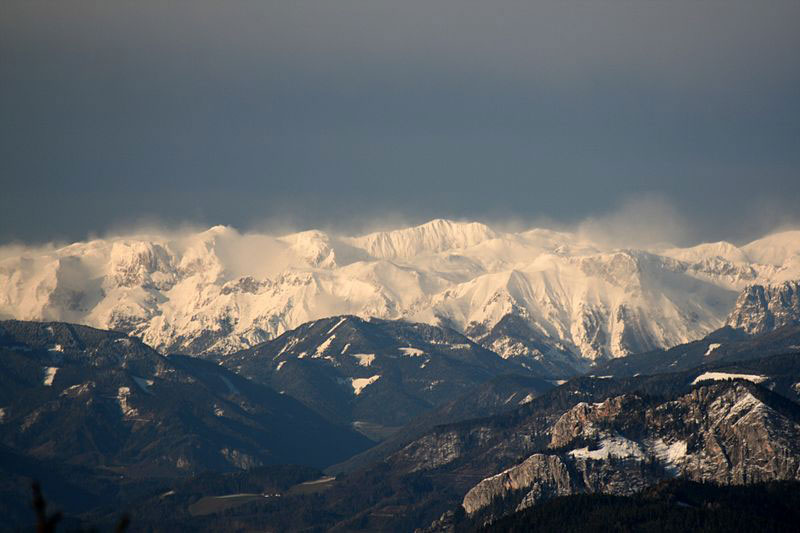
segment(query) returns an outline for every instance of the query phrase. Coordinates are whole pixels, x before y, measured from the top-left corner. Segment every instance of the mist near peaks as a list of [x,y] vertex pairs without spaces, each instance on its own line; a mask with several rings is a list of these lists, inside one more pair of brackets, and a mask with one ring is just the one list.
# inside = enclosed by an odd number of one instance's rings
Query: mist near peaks
[[[190,250],[212,249],[227,277],[254,276],[258,278],[271,278],[291,268],[306,268],[310,261],[322,261],[333,251],[340,265],[367,258],[362,251],[353,252],[350,240],[375,233],[408,230],[429,221],[396,215],[391,217],[362,221],[348,230],[341,227],[308,228],[284,219],[265,219],[251,227],[241,229],[223,225],[208,227],[192,223],[168,224],[150,217],[128,227],[118,226],[103,234],[93,234],[83,242],[97,240],[122,243],[153,242],[165,245],[176,254],[183,255]],[[563,223],[544,216],[531,221],[520,217],[477,220],[453,219],[456,223],[481,222],[501,236],[505,234],[517,234],[534,229],[547,230],[560,233],[566,243],[585,243],[600,251],[629,248],[651,250],[690,246],[708,241],[698,239],[697,228],[692,228],[685,214],[681,212],[663,195],[652,193],[623,197],[617,208],[593,215],[574,223]],[[20,242],[0,246],[0,268],[5,261],[29,260],[66,253],[69,243],[59,242],[26,245]],[[771,230],[756,236],[761,237],[772,233],[800,228],[799,224],[784,220]]]
[[645,195],[634,198],[629,198],[615,211],[588,218],[577,224],[576,232],[588,241],[614,247],[652,248],[670,245],[674,246],[685,245],[690,236],[685,217],[678,210],[662,197],[655,195]]

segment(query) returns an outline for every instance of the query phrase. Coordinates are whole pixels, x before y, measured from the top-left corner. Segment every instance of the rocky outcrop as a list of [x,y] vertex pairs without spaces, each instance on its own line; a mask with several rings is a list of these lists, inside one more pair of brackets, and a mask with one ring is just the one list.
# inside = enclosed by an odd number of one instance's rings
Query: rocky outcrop
[[412,442],[393,456],[393,462],[397,468],[410,472],[430,470],[452,463],[460,458],[470,450],[482,446],[494,436],[493,428],[480,426],[465,433],[457,430],[447,430],[434,432]]
[[[684,412],[684,428],[691,430],[690,443],[692,447],[679,468],[683,476],[696,481],[712,481],[722,484],[741,484],[775,480],[800,479],[800,420],[796,417],[790,417],[761,399],[763,389],[742,383],[731,386],[718,385],[698,388],[679,400],[675,410]],[[670,416],[671,407],[668,403],[662,409],[664,417]]]
[[614,420],[625,410],[629,413],[635,412],[636,408],[641,407],[643,401],[636,396],[630,396],[626,395],[607,399],[603,403],[589,404],[582,402],[578,404],[561,416],[551,429],[551,436],[550,448],[558,448],[575,441],[578,437],[587,438],[597,437],[599,430],[599,424]]
[[574,482],[566,465],[560,457],[555,455],[534,454],[520,464],[491,477],[483,480],[466,494],[463,501],[463,507],[468,513],[472,513],[491,504],[493,499],[503,497],[512,492],[524,489],[528,490],[524,500],[532,504],[542,499],[558,496],[573,494],[579,491],[579,485]]
[[734,307],[727,319],[727,325],[744,331],[749,334],[758,334],[773,330],[783,326],[800,324],[800,281],[787,281],[781,284],[773,285],[762,285],[756,284],[748,286],[738,297]]
[[530,506],[546,498],[564,494],[599,493],[631,495],[660,480],[675,477],[721,484],[743,484],[767,481],[800,479],[800,409],[786,400],[752,383],[744,381],[724,381],[701,384],[690,392],[671,401],[655,403],[634,395],[623,395],[595,404],[579,403],[562,415],[551,427],[550,452],[535,453],[521,463],[483,480],[466,493],[462,506],[470,515],[480,511],[499,499],[510,499],[503,508],[509,511]]

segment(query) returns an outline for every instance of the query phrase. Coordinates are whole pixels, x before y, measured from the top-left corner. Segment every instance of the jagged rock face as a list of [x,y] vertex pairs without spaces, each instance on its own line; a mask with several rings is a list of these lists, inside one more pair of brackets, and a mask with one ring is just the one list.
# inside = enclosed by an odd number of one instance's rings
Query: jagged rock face
[[787,281],[777,285],[750,285],[740,294],[726,322],[731,327],[744,330],[747,334],[758,334],[773,330],[783,326],[800,324],[800,281]]
[[341,314],[407,320],[451,327],[483,342],[485,347],[552,373],[579,373],[590,363],[651,349],[668,347],[699,338],[722,325],[739,291],[749,284],[766,284],[800,277],[800,238],[791,232],[756,241],[741,249],[727,243],[668,250],[619,250],[583,240],[579,235],[545,230],[503,233],[482,224],[436,220],[420,226],[356,237],[339,236],[313,230],[277,237],[261,234],[241,234],[231,228],[215,227],[200,233],[114,238],[75,244],[57,249],[30,249],[0,260],[0,317],[40,320],[65,320],[134,334],[163,353],[230,354],[274,338],[306,322]]
[[[752,338],[737,334],[736,339],[744,338],[737,349],[727,352],[727,344],[716,351],[733,355],[731,361],[719,360],[702,369],[678,369],[676,373],[646,375],[646,371],[636,377],[615,378],[605,375],[575,378],[544,394],[536,394],[520,408],[514,419],[499,416],[428,429],[425,435],[416,435],[379,457],[389,461],[400,472],[462,469],[487,475],[507,468],[524,457],[552,446],[562,446],[577,438],[586,429],[586,435],[600,427],[595,419],[605,411],[639,413],[635,416],[618,417],[619,431],[635,440],[644,433],[643,398],[628,394],[635,391],[661,398],[686,394],[694,385],[710,379],[727,379],[745,375],[778,394],[793,399],[798,398],[800,362],[791,347],[798,345],[796,329],[791,328]],[[677,358],[685,351],[699,351],[699,361],[702,366],[708,343],[692,343],[675,348]],[[512,396],[512,390],[506,389],[501,397],[519,400],[520,395]],[[466,418],[457,417],[446,421],[453,422]],[[668,363],[662,373],[672,369]]]
[[463,501],[463,506],[467,513],[472,513],[491,504],[493,499],[524,488],[529,491],[525,499],[531,503],[546,498],[575,494],[578,490],[565,464],[560,457],[554,455],[534,454],[522,463],[518,465],[484,480],[466,494]]
[[[696,481],[713,481],[724,484],[739,484],[782,479],[797,479],[800,474],[800,439],[800,427],[797,417],[791,418],[783,415],[759,399],[757,392],[752,386],[741,385],[726,389],[722,394],[716,394],[707,387],[701,387],[679,401],[691,421],[683,425],[691,429],[690,441],[695,451],[678,467],[682,475]],[[663,410],[669,410],[669,406],[664,406]]]
[[678,476],[692,480],[728,484],[740,484],[774,480],[800,479],[800,407],[766,390],[746,381],[707,383],[674,400],[655,404],[635,395],[618,396],[596,404],[580,403],[563,414],[551,427],[550,453],[534,454],[524,462],[482,481],[467,493],[462,506],[471,514],[489,505],[495,499],[527,491],[522,498],[508,504],[513,508],[523,508],[554,494],[590,492],[630,495],[661,479]]
[[641,407],[641,400],[635,396],[619,396],[594,405],[590,405],[586,403],[580,403],[562,415],[550,430],[551,436],[550,447],[558,448],[566,445],[580,437],[589,438],[596,437],[599,431],[598,426],[599,422],[615,419],[624,411],[629,414]]

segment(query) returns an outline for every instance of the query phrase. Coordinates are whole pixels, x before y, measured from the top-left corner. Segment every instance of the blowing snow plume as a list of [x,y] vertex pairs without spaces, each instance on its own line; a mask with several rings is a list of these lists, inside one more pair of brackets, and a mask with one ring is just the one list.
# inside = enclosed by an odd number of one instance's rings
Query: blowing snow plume
[[627,198],[617,210],[607,214],[588,218],[578,225],[577,233],[594,242],[604,243],[608,246],[619,247],[652,247],[660,245],[668,245],[685,244],[688,233],[684,216],[662,196],[654,194],[636,196]]

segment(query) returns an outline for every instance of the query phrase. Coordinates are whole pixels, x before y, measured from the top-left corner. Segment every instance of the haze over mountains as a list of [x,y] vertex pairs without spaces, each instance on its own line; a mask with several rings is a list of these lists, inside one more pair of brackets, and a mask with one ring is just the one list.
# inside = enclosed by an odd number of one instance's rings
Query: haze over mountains
[[175,235],[137,235],[99,239],[56,248],[20,248],[0,259],[0,317],[32,320],[61,320],[133,334],[163,353],[230,354],[275,337],[306,322],[335,315],[401,319],[450,327],[505,357],[519,357],[546,367],[554,375],[586,370],[591,363],[699,339],[728,322],[738,327],[759,313],[767,329],[795,321],[800,311],[795,280],[800,278],[800,231],[777,233],[739,247],[725,241],[688,247],[615,248],[576,233],[537,229],[513,232],[496,230],[482,223],[435,220],[419,226],[352,237],[311,230],[282,236],[238,232],[220,225],[205,231]]

